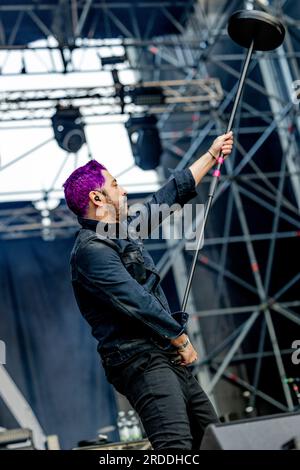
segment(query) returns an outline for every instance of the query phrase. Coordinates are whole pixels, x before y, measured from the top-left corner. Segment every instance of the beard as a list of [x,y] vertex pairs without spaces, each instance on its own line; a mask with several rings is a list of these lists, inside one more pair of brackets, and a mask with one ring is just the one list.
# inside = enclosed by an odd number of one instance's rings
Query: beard
[[128,210],[127,205],[127,198],[116,201],[111,200],[113,199],[107,198],[107,201],[109,205],[110,209],[110,214],[112,218],[116,219],[118,222],[123,220],[126,219]]
[[118,209],[118,214],[119,220],[124,219],[127,217],[128,210],[127,201],[127,197],[120,202]]

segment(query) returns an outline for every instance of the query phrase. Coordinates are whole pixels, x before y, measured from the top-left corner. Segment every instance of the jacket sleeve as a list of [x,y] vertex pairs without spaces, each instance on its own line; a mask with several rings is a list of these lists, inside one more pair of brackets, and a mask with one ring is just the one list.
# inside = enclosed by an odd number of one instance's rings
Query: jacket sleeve
[[[146,199],[140,206],[139,204],[138,214],[134,214],[131,218],[132,222],[137,216],[142,225],[140,231],[142,238],[145,238],[170,215],[174,212],[174,210],[170,211],[167,208],[177,204],[182,208],[190,200],[197,196],[196,185],[195,180],[189,167],[182,170],[175,170],[170,178],[159,190],[152,194],[149,200]],[[164,212],[163,205],[165,205],[166,210]]]
[[149,326],[156,333],[166,338],[173,339],[185,332],[185,326],[188,316],[187,312],[174,312],[186,320],[182,324],[178,323],[167,310],[165,310],[158,300],[141,286],[129,273],[124,266],[118,253],[112,248],[103,244],[100,240],[94,239],[76,253],[76,263],[79,274],[81,274],[84,286],[104,302],[110,304],[121,313],[133,317]]

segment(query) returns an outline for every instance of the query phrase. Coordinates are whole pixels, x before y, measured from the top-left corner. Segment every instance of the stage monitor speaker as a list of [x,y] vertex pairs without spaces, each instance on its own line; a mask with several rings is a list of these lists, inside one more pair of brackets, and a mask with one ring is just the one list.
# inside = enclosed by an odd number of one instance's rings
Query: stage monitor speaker
[[225,424],[209,425],[206,430],[201,445],[201,450],[281,450],[286,443],[291,440],[299,437],[300,433],[300,412],[292,413],[281,414],[246,420],[242,420]]

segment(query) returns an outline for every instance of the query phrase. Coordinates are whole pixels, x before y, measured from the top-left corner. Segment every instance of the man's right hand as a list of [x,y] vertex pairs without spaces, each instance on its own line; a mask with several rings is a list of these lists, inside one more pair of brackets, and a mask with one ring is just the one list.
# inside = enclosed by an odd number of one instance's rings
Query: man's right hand
[[[188,365],[196,361],[198,357],[196,350],[194,348],[190,342],[188,346],[181,351],[178,351],[178,353],[181,357],[181,365]],[[173,340],[171,340],[171,344],[180,349],[181,346],[185,343],[188,338],[187,334],[183,334],[177,338]]]
[[181,365],[188,365],[194,362],[198,359],[198,356],[196,351],[192,345],[191,343],[183,350],[185,351],[178,351],[178,353],[181,357]]

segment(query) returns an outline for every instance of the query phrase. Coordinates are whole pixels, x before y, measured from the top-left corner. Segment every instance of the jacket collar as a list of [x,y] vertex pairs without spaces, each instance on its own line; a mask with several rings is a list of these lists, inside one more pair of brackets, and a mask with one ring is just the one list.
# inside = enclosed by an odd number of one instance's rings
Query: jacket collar
[[[82,228],[91,230],[101,235],[103,235],[109,238],[119,238],[120,231],[124,230],[127,235],[127,225],[125,222],[120,224],[119,222],[112,223],[104,222],[98,220],[81,217],[77,216],[78,221]],[[115,234],[115,236],[110,236],[110,234]]]

